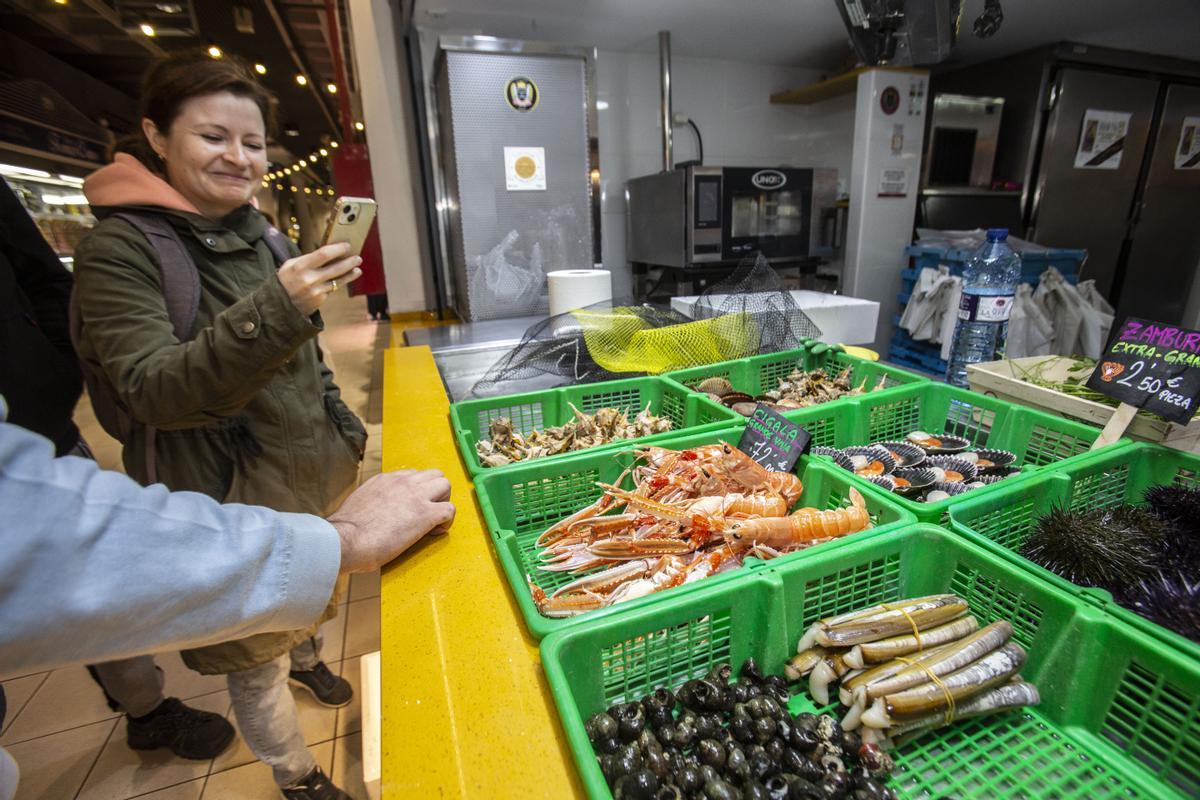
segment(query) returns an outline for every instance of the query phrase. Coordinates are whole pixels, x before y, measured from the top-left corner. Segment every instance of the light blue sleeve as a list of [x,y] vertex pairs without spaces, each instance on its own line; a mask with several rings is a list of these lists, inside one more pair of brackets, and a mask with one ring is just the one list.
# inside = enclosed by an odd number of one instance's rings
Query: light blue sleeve
[[16,426],[0,422],[0,673],[49,668],[69,662],[94,662],[141,653],[226,641],[261,632],[302,628],[315,621],[331,598],[340,565],[340,539],[333,527],[320,518],[242,505],[222,505],[201,494],[171,491],[160,485],[144,488],[122,474],[102,470],[89,460],[72,457],[55,458],[51,442]]

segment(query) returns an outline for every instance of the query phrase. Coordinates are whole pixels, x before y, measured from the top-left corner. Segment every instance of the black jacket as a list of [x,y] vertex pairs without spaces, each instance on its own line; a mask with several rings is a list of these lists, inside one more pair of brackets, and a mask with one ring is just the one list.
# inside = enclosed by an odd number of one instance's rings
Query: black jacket
[[69,301],[72,284],[72,274],[65,269],[7,183],[0,179],[0,392],[8,404],[8,421],[45,436],[54,442],[59,456],[74,447],[80,435],[71,417],[82,392],[82,378],[69,336]]

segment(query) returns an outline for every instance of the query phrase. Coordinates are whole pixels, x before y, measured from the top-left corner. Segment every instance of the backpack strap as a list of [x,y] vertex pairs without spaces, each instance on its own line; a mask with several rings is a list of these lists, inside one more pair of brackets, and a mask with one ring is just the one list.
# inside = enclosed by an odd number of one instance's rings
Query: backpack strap
[[[129,223],[145,236],[156,253],[160,268],[165,305],[176,337],[180,342],[189,341],[192,337],[200,301],[199,273],[180,236],[167,219],[159,214],[124,211],[113,215]],[[152,484],[157,482],[156,458],[156,427],[145,425],[145,455],[148,481]]]
[[124,211],[113,215],[132,225],[146,237],[158,257],[167,312],[173,326],[176,338],[182,342],[191,340],[200,301],[199,274],[178,233],[166,218],[159,214]]
[[268,225],[266,230],[263,235],[264,240],[276,262],[276,269],[285,262],[293,257],[290,247],[290,241],[285,234],[272,225]]

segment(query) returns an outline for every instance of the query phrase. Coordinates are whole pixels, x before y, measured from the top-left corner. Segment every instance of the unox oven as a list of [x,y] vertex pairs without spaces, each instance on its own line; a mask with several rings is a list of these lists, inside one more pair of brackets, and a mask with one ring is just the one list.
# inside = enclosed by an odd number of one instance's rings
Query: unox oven
[[626,183],[628,225],[627,258],[632,262],[682,268],[734,263],[759,251],[773,263],[831,254],[832,233],[822,231],[832,217],[837,191],[836,169],[690,166],[630,180]]

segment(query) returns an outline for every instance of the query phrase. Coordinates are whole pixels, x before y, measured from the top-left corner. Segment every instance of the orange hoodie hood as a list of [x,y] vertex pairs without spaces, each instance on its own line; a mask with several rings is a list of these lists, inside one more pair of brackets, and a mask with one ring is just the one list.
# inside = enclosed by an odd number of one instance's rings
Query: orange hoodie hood
[[152,172],[133,156],[123,153],[117,153],[112,163],[91,174],[84,182],[83,191],[92,207],[151,206],[200,215],[200,211],[166,181]]

